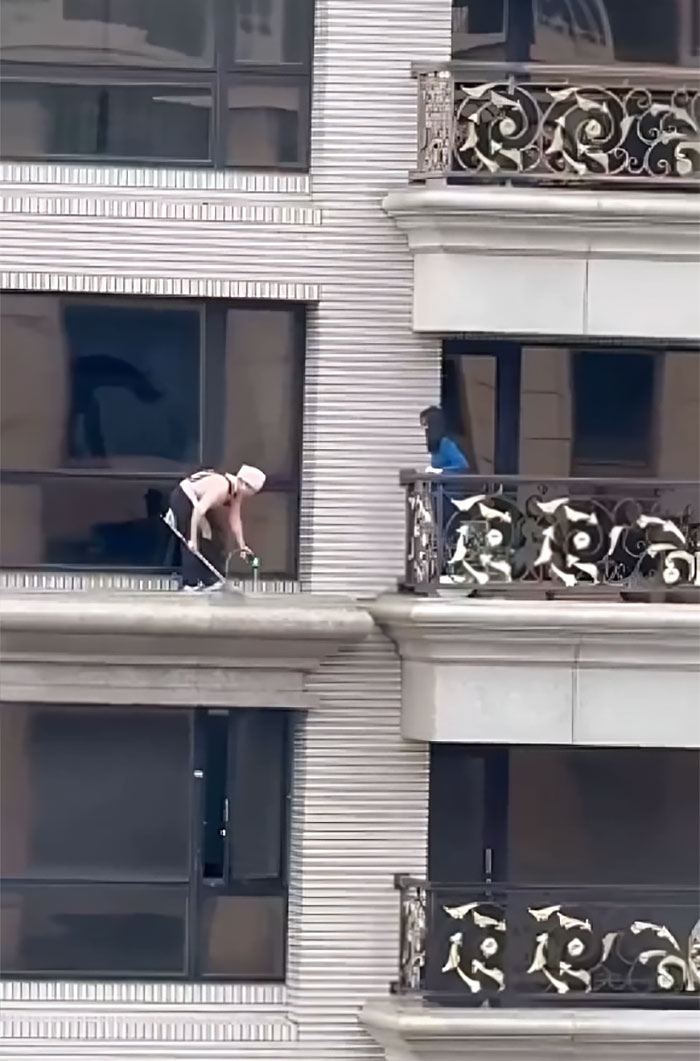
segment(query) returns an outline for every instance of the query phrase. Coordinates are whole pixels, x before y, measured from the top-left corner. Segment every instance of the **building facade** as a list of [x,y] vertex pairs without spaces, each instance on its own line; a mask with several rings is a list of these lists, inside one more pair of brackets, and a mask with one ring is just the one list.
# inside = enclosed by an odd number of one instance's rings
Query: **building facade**
[[[698,240],[698,16],[692,0],[655,0],[642,18],[623,0],[585,3],[245,0],[153,4],[0,0],[2,600],[1,1057],[323,1059],[513,1056],[587,1058],[697,1056],[700,941],[698,925],[698,551],[700,271]],[[169,491],[188,469],[260,464],[269,485],[250,505],[246,534],[264,563],[259,588],[234,569],[234,592],[194,599],[178,596],[159,516]],[[440,400],[473,474],[453,482],[419,472],[428,463],[418,412]]]

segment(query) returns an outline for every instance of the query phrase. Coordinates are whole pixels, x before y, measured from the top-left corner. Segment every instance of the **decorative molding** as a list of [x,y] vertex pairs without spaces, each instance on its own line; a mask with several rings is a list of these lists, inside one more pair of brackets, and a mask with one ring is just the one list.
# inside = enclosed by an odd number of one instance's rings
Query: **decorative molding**
[[25,189],[14,189],[19,193],[0,196],[0,214],[22,216],[33,215],[57,217],[80,217],[97,219],[186,221],[191,222],[220,222],[234,224],[311,227],[322,225],[322,213],[320,209],[282,203],[232,203],[230,195],[218,196],[219,201],[184,198],[145,197],[132,195],[110,196],[99,194],[66,196],[62,195],[38,195]]
[[700,717],[696,708],[699,672],[700,605],[579,600],[473,599],[458,596],[421,598],[406,594],[386,595],[367,605],[372,616],[397,644],[402,660],[402,733],[413,740],[487,743],[663,747],[700,747]]
[[306,595],[280,596],[224,592],[215,595],[137,594],[28,593],[4,593],[1,604],[3,672],[2,695],[5,700],[31,702],[189,705],[305,709],[317,707],[317,699],[304,688],[304,677],[341,648],[364,640],[373,628],[373,621],[365,610],[344,598],[318,600]]
[[0,184],[49,185],[95,189],[138,189],[160,191],[219,191],[272,196],[309,196],[311,185],[309,174],[219,170],[196,168],[177,169],[142,166],[99,166],[22,162],[5,162],[0,165]]
[[[382,204],[405,234],[414,257],[413,326],[418,333],[450,335],[459,334],[549,335],[687,342],[700,340],[700,242],[700,197],[691,193],[587,191],[559,188],[465,185],[430,185],[391,192]],[[556,291],[556,298],[542,298],[542,291]]]
[[683,192],[611,191],[532,187],[444,186],[414,186],[392,192],[382,201],[385,210],[408,236],[410,249],[416,253],[440,251],[495,256],[514,254],[530,257],[544,254],[570,257],[625,258],[647,257],[662,260],[700,262],[700,246],[697,235],[700,218],[700,196]]
[[23,271],[2,271],[0,275],[0,288],[7,290],[106,295],[144,295],[158,297],[213,298],[252,300],[294,301],[310,303],[320,301],[321,287],[315,284],[194,278],[178,276],[123,276],[112,273],[87,274]]
[[297,1039],[297,1026],[286,1020],[236,1020],[229,1009],[213,1017],[210,1013],[205,1017],[189,1013],[183,1008],[179,1013],[163,1017],[149,1009],[129,1016],[101,1014],[59,1016],[55,1013],[36,1014],[4,1012],[0,1018],[0,1042],[10,1040],[16,1044],[25,1041],[76,1042],[107,1042],[121,1044],[142,1044],[146,1038],[151,1043],[172,1046],[205,1043],[274,1043],[291,1042]]
[[361,1014],[361,1022],[384,1048],[387,1061],[436,1061],[449,1058],[469,1058],[475,1061],[516,1056],[523,1061],[540,1061],[544,1058],[565,1056],[572,1061],[656,1061],[662,1058],[677,1061],[696,1061],[700,1044],[700,1013],[689,1009],[672,1013],[661,1009],[586,1008],[466,1009],[420,1005],[409,1002],[377,1002],[366,1005]]
[[118,981],[114,982],[72,981],[0,980],[0,1003],[34,1003],[127,1006],[141,1005],[152,1006],[192,1005],[197,1006],[240,1006],[248,1011],[252,1008],[284,1008],[287,1003],[287,991],[284,984],[272,983],[202,983]]
[[[119,592],[171,592],[180,589],[179,578],[167,575],[125,574],[110,572],[89,572],[14,571],[4,570],[0,572],[0,591],[17,590],[53,592],[69,591],[74,592],[100,591]],[[254,586],[250,577],[229,579],[229,587],[246,594],[295,594],[301,592],[299,583],[292,580],[263,578]]]

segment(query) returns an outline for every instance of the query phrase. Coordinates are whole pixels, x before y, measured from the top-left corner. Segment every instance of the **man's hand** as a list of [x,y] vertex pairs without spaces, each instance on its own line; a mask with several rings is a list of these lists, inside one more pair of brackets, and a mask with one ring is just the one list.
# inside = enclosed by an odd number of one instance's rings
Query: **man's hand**
[[194,553],[198,553],[198,549],[197,542],[194,540],[189,540],[187,544],[188,544],[188,548]]
[[246,545],[240,546],[239,552],[240,556],[244,559],[248,557],[253,555],[253,551]]

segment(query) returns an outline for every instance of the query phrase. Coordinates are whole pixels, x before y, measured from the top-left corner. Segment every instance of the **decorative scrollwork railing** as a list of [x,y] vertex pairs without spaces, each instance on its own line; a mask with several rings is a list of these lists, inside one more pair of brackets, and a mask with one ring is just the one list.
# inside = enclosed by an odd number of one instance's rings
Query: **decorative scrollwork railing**
[[591,1002],[697,1007],[700,994],[700,902],[697,888],[583,886],[441,885],[399,876],[395,880],[401,896],[401,955],[398,979],[393,989],[398,993],[421,993],[431,1001],[475,1006],[493,1002],[505,1005],[540,1004],[546,1000],[568,1004]]
[[416,180],[445,175],[451,178],[495,181],[584,182],[662,182],[666,187],[700,186],[700,72],[694,69],[601,67],[561,67],[532,64],[481,64],[462,62],[436,68],[415,67],[419,93],[419,148]]
[[700,593],[700,484],[693,482],[664,482],[655,480],[557,479],[542,481],[513,476],[442,475],[405,472],[400,477],[407,490],[407,542],[405,586],[423,594],[450,587],[478,593],[539,590],[547,594],[595,591],[665,594]]

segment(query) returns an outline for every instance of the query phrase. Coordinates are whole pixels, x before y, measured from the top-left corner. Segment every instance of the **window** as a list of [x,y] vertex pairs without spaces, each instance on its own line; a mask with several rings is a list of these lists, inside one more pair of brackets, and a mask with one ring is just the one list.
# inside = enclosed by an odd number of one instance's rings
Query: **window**
[[613,465],[616,470],[627,467],[632,473],[647,474],[652,473],[653,415],[655,390],[655,355],[647,353],[624,352],[620,354],[593,351],[575,352],[572,369],[574,442],[572,460],[576,471],[584,475],[590,470],[593,474],[602,465]]
[[279,710],[193,710],[4,704],[0,713],[0,845],[2,928],[0,932],[1,967],[3,975],[92,976],[255,979],[284,979],[286,916],[286,860],[289,781],[290,718]]
[[530,477],[655,477],[666,480],[697,480],[700,476],[700,375],[697,368],[697,351],[659,347],[586,349],[557,343],[521,344],[510,342],[446,341],[442,377],[442,400],[451,433],[461,445],[474,472],[482,474],[518,474]]
[[81,298],[7,293],[0,302],[0,468],[2,479],[0,558],[4,566],[86,566],[94,568],[159,568],[166,565],[171,538],[160,518],[172,489],[183,476],[201,466],[235,471],[243,462],[263,467],[269,478],[263,493],[246,503],[246,534],[270,575],[295,577],[304,343],[304,308],[275,304]]
[[[486,878],[520,884],[697,885],[700,880],[698,838],[700,834],[699,759],[693,749],[502,747],[436,744],[431,749],[429,848],[430,878],[439,882],[481,881]],[[453,807],[460,806],[465,812],[456,816]]]
[[697,0],[587,0],[453,0],[453,55],[454,59],[603,65],[621,63],[680,65],[692,66],[697,55]]
[[3,157],[37,159],[83,159],[284,169],[309,168],[311,61],[313,38],[313,0],[0,0],[0,113]]

